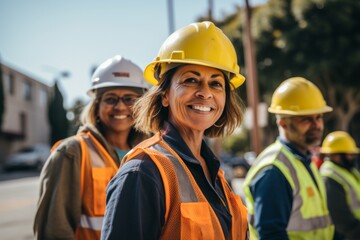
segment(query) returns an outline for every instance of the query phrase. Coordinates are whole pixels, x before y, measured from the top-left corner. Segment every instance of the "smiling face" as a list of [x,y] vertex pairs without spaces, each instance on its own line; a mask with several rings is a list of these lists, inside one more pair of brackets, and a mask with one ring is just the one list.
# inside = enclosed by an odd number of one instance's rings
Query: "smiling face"
[[139,96],[136,92],[125,88],[115,88],[107,91],[102,95],[100,101],[98,114],[101,121],[105,127],[107,134],[112,133],[117,133],[127,131],[129,132],[133,125],[134,119],[133,121],[131,106]]
[[169,108],[169,121],[179,129],[179,130],[204,132],[208,128],[212,126],[220,117],[224,109],[226,97],[225,86],[225,81],[223,73],[219,70],[209,67],[197,65],[185,65],[177,69],[171,81],[169,90],[163,94],[162,105]]

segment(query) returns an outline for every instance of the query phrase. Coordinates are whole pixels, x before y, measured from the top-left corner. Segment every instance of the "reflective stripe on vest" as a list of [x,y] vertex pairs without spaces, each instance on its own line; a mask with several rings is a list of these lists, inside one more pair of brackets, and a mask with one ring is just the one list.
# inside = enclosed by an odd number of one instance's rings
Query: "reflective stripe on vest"
[[80,175],[82,214],[80,217],[80,222],[76,230],[76,239],[85,239],[90,240],[100,239],[101,230],[103,218],[105,212],[106,194],[106,186],[111,179],[117,172],[118,168],[111,156],[92,134],[89,132],[77,134],[76,136],[80,143],[81,151],[81,158]]
[[[310,230],[325,228],[329,224],[330,220],[329,216],[321,216],[317,217],[305,218],[302,216],[301,211],[293,211],[287,227],[287,231],[312,231]],[[278,160],[284,164],[289,170],[291,175],[294,182],[295,187],[293,190],[294,194],[293,203],[293,209],[299,209],[304,205],[303,199],[300,194],[296,194],[300,191],[300,185],[299,180],[296,173],[296,170],[287,157],[281,152],[280,152],[278,156]]]
[[[293,192],[293,203],[292,210],[287,229],[290,239],[292,234],[295,237],[300,234],[305,234],[305,232],[316,234],[316,231],[323,231],[328,228],[328,234],[324,233],[325,239],[331,238],[333,229],[331,221],[327,208],[325,189],[318,172],[315,166],[310,165],[319,188],[318,190],[313,180],[303,164],[293,156],[291,152],[282,147],[281,143],[276,142],[261,154],[252,167],[253,171],[250,170],[244,184],[244,190],[249,210],[249,221],[253,228],[254,220],[254,202],[249,187],[251,182],[261,170],[268,166],[276,166],[283,174],[292,188]],[[301,179],[297,178],[300,174]],[[311,197],[307,195],[312,193]],[[254,228],[251,232],[255,232]],[[307,194],[306,190],[310,192]]]
[[91,161],[93,167],[104,167],[106,166],[104,161],[101,156],[101,154],[97,146],[95,145],[98,143],[95,143],[93,138],[88,135],[83,135],[82,139],[84,140],[88,148],[86,149],[88,149]]
[[320,170],[321,175],[331,178],[340,184],[344,188],[346,195],[347,202],[352,212],[356,218],[360,219],[360,173],[355,169],[352,170],[352,173],[330,161],[325,161],[322,166]]
[[166,149],[159,144],[157,144],[150,148],[152,148],[158,151],[167,157],[172,163],[175,169],[176,175],[177,176],[180,190],[180,194],[181,202],[198,202],[198,199],[191,183],[188,175],[183,168],[180,163],[173,154],[172,154]]
[[103,217],[90,217],[86,215],[82,214],[80,218],[80,223],[79,225],[84,228],[87,228],[99,231],[101,231],[103,221]]

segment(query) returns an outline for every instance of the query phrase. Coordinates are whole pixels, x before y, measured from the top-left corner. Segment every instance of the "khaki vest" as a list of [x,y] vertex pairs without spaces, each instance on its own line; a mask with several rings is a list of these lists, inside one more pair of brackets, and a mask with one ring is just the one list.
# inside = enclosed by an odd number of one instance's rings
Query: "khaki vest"
[[[197,184],[190,171],[181,159],[162,139],[159,133],[141,143],[125,156],[122,164],[132,159],[136,159],[136,156],[144,153],[148,155],[157,167],[163,180],[165,195],[165,203],[166,209],[164,218],[165,220],[161,235],[161,239],[179,239],[183,240],[194,239],[219,240],[225,239],[219,220]],[[240,197],[235,195],[226,182],[223,171],[221,169],[218,174],[224,192],[226,197],[226,203],[229,207],[230,212],[232,216],[231,239],[245,239],[247,230],[247,211],[241,201]]]
[[82,211],[80,222],[76,230],[76,239],[83,240],[100,239],[102,224],[105,211],[106,199],[106,189],[107,185],[111,179],[117,172],[118,168],[111,156],[109,154],[90,132],[86,133],[81,133],[76,135],[80,143],[81,149],[81,173],[80,177],[81,187]]
[[[310,166],[316,180],[317,186],[315,184],[311,176],[301,161],[295,158],[293,154],[283,146],[280,142],[277,141],[267,148],[264,152],[260,154],[258,158],[251,168],[245,180],[244,187],[244,191],[246,198],[246,204],[248,208],[250,227],[250,239],[258,239],[256,230],[253,225],[254,221],[254,201],[249,188],[251,182],[260,171],[264,168],[272,165],[278,168],[283,174],[289,183],[293,191],[293,204],[291,214],[287,228],[287,232],[289,239],[306,240],[314,239],[319,240],[332,240],[334,232],[334,227],[331,221],[327,207],[325,187],[317,168],[312,162]],[[277,198],[282,196],[273,196]]]
[[360,173],[354,168],[351,173],[345,169],[341,167],[330,161],[325,161],[321,167],[320,172],[322,176],[331,178],[342,186],[346,194],[346,199],[349,207],[355,217],[360,220]]

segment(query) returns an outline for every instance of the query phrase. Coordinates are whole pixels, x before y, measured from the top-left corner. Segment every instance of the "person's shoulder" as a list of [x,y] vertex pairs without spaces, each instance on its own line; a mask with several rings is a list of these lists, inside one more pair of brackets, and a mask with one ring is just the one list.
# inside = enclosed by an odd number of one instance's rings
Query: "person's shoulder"
[[147,153],[142,153],[141,155],[135,156],[137,157],[131,159],[123,164],[121,166],[113,181],[117,182],[118,181],[122,181],[122,179],[129,178],[127,177],[132,176],[131,180],[132,179],[140,179],[138,178],[145,179],[155,182],[161,182],[161,175],[159,170],[157,166],[154,161],[152,161],[151,157],[146,154]]
[[256,165],[264,166],[271,165],[277,160],[277,158],[281,151],[282,147],[278,142],[274,142],[263,150],[256,158],[253,164],[253,165],[257,166]]
[[81,151],[80,142],[77,136],[75,135],[68,137],[60,140],[54,144],[51,150],[51,153],[50,158],[59,158],[59,156],[61,156],[60,158],[65,158],[65,157],[70,159],[77,158],[81,155]]
[[120,169],[124,172],[126,171],[127,172],[131,171],[132,172],[136,171],[139,172],[152,172],[152,170],[157,168],[155,163],[154,163],[149,155],[144,152],[142,152],[135,157],[127,160],[121,167]]
[[141,148],[148,148],[160,142],[161,140],[162,142],[162,138],[160,134],[161,133],[158,133],[148,138],[137,144],[134,148],[134,149]]
[[126,163],[131,160],[136,159],[149,158],[148,154],[153,154],[154,149],[151,149],[151,147],[157,144],[161,141],[162,141],[162,136],[161,138],[160,134],[155,134],[155,135],[141,142],[129,151],[125,156],[122,161],[123,162],[122,164]]
[[72,148],[77,147],[81,146],[80,145],[78,137],[75,135],[73,135],[66,138],[59,140],[53,145],[52,150],[53,151],[64,149]]
[[60,174],[69,174],[75,167],[75,169],[80,166],[81,154],[81,150],[80,145],[78,141],[74,136],[69,137],[59,141],[54,145],[46,162],[42,170],[42,178],[51,178],[51,176],[57,176]]

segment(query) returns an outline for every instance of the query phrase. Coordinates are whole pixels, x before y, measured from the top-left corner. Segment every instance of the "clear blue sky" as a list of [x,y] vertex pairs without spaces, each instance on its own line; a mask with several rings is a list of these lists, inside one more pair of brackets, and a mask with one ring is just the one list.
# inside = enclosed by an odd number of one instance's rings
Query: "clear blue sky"
[[[119,54],[131,60],[143,68],[154,59],[161,45],[169,34],[169,28],[167,6],[167,0],[96,0],[0,0],[0,52],[1,60],[6,64],[51,86],[58,73],[65,70],[71,73],[70,77],[61,81],[61,89],[66,101],[66,106],[72,105],[75,100],[79,98],[85,101],[89,99],[85,93],[90,86],[90,71],[91,67],[99,64],[115,54]],[[208,0],[173,0],[175,30],[196,21],[198,17],[207,15]],[[243,5],[246,0],[213,0],[213,14],[215,19],[220,19],[224,16],[234,12],[237,5]],[[264,2],[267,0],[249,0],[252,5]]]

